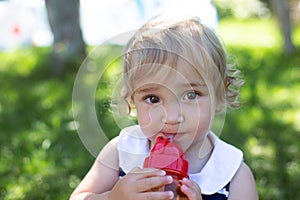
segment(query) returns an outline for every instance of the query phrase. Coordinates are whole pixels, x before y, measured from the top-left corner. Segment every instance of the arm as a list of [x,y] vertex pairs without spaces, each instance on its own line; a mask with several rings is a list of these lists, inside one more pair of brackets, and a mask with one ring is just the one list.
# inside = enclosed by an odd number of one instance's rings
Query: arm
[[101,200],[102,199],[108,199],[108,191],[110,191],[118,180],[119,179],[118,162],[117,139],[114,139],[104,147],[96,159],[93,165],[90,170],[78,186],[71,195],[70,200],[79,200],[92,199],[91,197],[98,193],[97,199]]
[[233,178],[230,185],[230,191],[228,200],[241,200],[239,199],[248,200],[258,200],[258,193],[256,187],[254,178],[252,173],[249,167],[244,163],[242,163],[238,170],[236,174]]
[[165,172],[160,170],[147,168],[143,169],[137,168],[132,169],[127,175],[120,179],[119,178],[119,167],[118,159],[119,161],[117,146],[117,141],[115,138],[103,148],[89,172],[71,195],[70,200],[116,200],[120,199],[127,200],[132,199],[139,200],[154,199],[152,200],[169,199],[173,194],[167,191],[151,191],[152,188],[156,188],[164,185],[169,184],[173,181],[171,177],[167,176]]

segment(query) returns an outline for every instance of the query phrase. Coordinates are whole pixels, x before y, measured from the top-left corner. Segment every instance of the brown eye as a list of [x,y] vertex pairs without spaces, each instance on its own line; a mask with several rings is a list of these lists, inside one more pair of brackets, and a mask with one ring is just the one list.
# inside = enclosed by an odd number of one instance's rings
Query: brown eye
[[145,98],[145,101],[150,104],[153,104],[161,102],[160,101],[160,99],[156,96],[149,96]]

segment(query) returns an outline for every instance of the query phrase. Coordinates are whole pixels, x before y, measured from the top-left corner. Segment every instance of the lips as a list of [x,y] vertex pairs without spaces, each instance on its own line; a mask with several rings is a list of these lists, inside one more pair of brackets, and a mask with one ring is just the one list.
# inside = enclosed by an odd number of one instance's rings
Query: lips
[[172,141],[176,135],[176,133],[163,133],[163,134],[166,138],[170,138],[171,140]]
[[155,138],[157,139],[158,137],[169,138],[172,140],[174,139],[177,134],[177,133],[162,132],[161,132],[157,134]]
[[174,133],[166,132],[160,132],[157,136],[156,138],[160,136],[162,136],[164,138],[170,138],[172,142],[173,141],[177,140],[184,134],[182,133],[177,133],[179,132]]

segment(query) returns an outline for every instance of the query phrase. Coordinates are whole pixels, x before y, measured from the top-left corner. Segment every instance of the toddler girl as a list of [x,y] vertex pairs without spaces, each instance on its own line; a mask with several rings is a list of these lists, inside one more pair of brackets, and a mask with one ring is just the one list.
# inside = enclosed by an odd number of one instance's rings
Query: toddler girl
[[203,24],[196,18],[177,19],[160,16],[150,21],[139,29],[128,43],[124,56],[123,71],[124,88],[121,93],[123,97],[128,103],[130,110],[136,110],[138,125],[128,127],[121,130],[120,134],[106,145],[99,154],[94,164],[86,176],[72,194],[70,199],[108,199],[112,200],[173,199],[174,195],[171,191],[156,191],[151,189],[170,184],[174,180],[162,170],[142,167],[144,161],[158,137],[171,138],[184,152],[189,164],[189,177],[182,180],[180,190],[186,195],[189,200],[212,200],[233,199],[253,200],[258,199],[254,179],[251,171],[243,161],[243,152],[218,138],[211,130],[212,124],[216,113],[224,111],[227,106],[232,108],[240,106],[237,100],[239,89],[243,82],[236,77],[236,69],[228,68],[225,52],[215,33]]

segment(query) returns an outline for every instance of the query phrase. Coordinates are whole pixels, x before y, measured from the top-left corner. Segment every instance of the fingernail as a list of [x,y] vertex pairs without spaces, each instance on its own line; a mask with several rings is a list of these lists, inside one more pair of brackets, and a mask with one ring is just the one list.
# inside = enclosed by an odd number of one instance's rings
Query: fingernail
[[181,187],[182,190],[187,190],[187,186],[183,185]]
[[161,170],[160,173],[160,175],[165,176],[166,174],[167,173],[163,170]]
[[166,176],[167,178],[168,183],[172,183],[173,181],[173,180],[172,176]]
[[187,178],[183,178],[182,181],[185,182],[189,180]]
[[172,191],[168,191],[168,193],[169,199],[173,199],[174,197],[174,193]]

